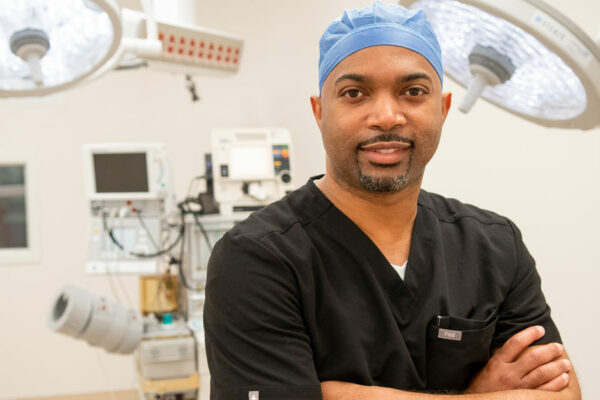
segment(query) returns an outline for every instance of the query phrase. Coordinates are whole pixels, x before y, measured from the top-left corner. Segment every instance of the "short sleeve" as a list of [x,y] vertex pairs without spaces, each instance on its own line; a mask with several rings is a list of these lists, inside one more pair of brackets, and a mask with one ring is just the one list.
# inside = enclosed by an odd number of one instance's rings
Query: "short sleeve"
[[275,257],[262,242],[243,235],[227,235],[215,246],[209,262],[204,318],[207,358],[211,376],[211,400],[249,399],[256,391],[260,400],[277,399],[321,399],[320,383],[315,370],[310,339],[303,321],[298,285],[291,269]]
[[533,344],[535,345],[561,341],[560,334],[551,317],[551,311],[542,292],[540,277],[536,269],[535,262],[523,242],[521,233],[515,225],[509,221],[513,233],[516,250],[517,268],[509,291],[499,310],[499,316],[492,345],[493,348],[502,346],[511,336],[528,327],[541,324],[545,329],[545,336]]

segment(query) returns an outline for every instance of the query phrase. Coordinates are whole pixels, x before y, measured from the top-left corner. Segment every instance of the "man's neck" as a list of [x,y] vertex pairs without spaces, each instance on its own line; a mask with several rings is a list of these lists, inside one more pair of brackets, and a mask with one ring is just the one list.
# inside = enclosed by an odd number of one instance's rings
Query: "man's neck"
[[373,193],[349,188],[339,183],[329,175],[325,176],[316,182],[317,186],[332,203],[359,227],[378,247],[391,263],[401,265],[407,260],[410,247],[410,241],[413,227],[417,212],[417,206],[420,184],[409,186],[395,193]]

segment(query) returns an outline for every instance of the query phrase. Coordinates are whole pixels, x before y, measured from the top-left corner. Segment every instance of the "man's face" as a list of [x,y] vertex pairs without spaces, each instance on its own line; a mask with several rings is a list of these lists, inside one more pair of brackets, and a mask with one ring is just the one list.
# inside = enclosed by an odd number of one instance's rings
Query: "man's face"
[[359,51],[342,60],[331,72],[324,82],[320,98],[315,96],[311,98],[314,115],[319,126],[327,156],[327,173],[339,184],[351,189],[365,190],[371,192],[395,192],[412,185],[420,186],[425,167],[435,152],[438,145],[442,126],[450,106],[451,94],[442,94],[440,80],[434,69],[424,57],[410,50],[395,46],[373,46]]

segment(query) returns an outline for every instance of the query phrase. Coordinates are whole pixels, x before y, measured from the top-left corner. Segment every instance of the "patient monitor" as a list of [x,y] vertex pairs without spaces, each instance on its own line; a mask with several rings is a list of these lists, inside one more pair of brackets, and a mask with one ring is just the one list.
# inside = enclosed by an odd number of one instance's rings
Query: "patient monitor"
[[220,213],[229,215],[233,212],[250,211],[258,209],[271,202],[278,200],[293,188],[293,183],[290,160],[291,140],[289,130],[281,128],[259,128],[249,129],[216,130],[212,132],[212,160],[213,164],[215,197],[220,205]]
[[90,201],[91,220],[90,243],[86,267],[87,273],[154,273],[158,271],[158,257],[144,257],[159,251],[162,247],[162,234],[167,202],[171,189],[165,145],[156,143],[102,143],[85,145],[83,149],[86,192]]
[[142,144],[138,143],[103,143],[99,144],[91,144],[83,146],[84,158],[84,171],[86,175],[86,186],[88,197],[92,200],[118,200],[161,199],[165,197],[167,193],[168,178],[165,146],[157,143]]

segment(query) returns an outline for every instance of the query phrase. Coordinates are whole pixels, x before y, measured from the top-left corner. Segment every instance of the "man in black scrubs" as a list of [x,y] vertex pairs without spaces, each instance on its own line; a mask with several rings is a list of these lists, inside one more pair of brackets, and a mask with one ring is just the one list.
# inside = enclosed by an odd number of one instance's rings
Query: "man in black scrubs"
[[580,399],[579,387],[540,287],[540,278],[516,226],[503,216],[420,190],[425,167],[437,148],[441,129],[451,103],[451,94],[442,92],[443,77],[439,45],[422,12],[411,12],[397,5],[378,3],[359,10],[349,10],[329,27],[320,41],[320,95],[310,98],[326,151],[326,175],[312,178],[306,185],[235,226],[215,247],[209,265],[205,311],[206,349],[211,372],[211,399],[462,399]]

